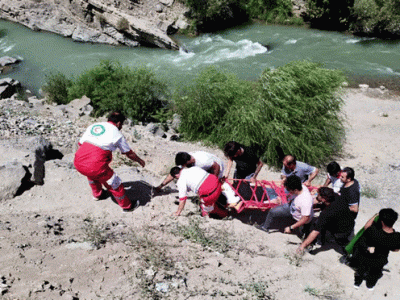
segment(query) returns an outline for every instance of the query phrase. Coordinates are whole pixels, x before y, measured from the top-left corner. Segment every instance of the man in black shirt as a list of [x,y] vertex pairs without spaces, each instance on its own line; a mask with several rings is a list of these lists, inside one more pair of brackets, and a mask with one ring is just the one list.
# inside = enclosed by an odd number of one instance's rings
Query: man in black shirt
[[356,243],[354,247],[353,255],[351,263],[356,268],[354,287],[358,289],[365,278],[366,282],[366,285],[369,290],[373,290],[376,283],[382,275],[382,269],[388,262],[388,256],[390,251],[399,251],[400,247],[400,233],[396,232],[393,228],[394,223],[397,221],[398,215],[392,208],[380,209],[378,221],[374,222],[376,215],[371,218],[364,226],[366,230]]
[[347,167],[342,170],[342,172],[340,176],[340,180],[345,184],[341,188],[339,192],[341,196],[348,204],[348,206],[351,211],[354,218],[354,220],[357,216],[359,208],[360,196],[360,186],[357,180],[354,178],[355,174],[354,169]]
[[345,202],[337,195],[333,191],[333,189],[325,187],[318,188],[317,200],[325,204],[326,208],[322,211],[311,232],[299,247],[297,251],[298,253],[302,253],[306,247],[312,243],[317,238],[319,234],[325,234],[326,230],[330,232],[336,240],[337,244],[344,248],[348,244],[350,236],[353,230],[355,222],[346,202]]
[[255,147],[247,147],[243,145],[233,141],[226,143],[224,148],[224,152],[225,156],[229,159],[227,169],[225,173],[225,177],[228,177],[231,168],[234,160],[236,163],[236,169],[234,175],[234,179],[249,179],[253,182],[255,182],[256,178],[260,171],[263,165],[263,163],[257,153]]

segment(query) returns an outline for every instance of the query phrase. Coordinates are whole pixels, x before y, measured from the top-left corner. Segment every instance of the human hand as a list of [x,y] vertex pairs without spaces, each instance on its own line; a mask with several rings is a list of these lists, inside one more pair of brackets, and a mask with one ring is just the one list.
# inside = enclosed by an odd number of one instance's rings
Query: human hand
[[250,183],[255,185],[256,184],[256,180],[253,176],[251,179],[250,177]]
[[308,180],[304,182],[304,184],[306,187],[310,187],[311,186],[311,182]]
[[155,188],[155,192],[157,193],[161,192],[163,186],[161,185],[163,184],[160,185]]
[[293,231],[290,229],[290,226],[287,227],[285,227],[284,232],[284,233],[289,234]]
[[299,255],[304,255],[305,250],[304,249],[301,244],[296,250],[296,254]]

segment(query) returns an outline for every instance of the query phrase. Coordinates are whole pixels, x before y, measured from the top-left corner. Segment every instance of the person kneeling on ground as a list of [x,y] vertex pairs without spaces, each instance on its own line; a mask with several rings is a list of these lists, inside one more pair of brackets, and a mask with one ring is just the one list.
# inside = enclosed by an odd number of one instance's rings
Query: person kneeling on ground
[[175,213],[176,216],[179,216],[184,208],[187,198],[187,192],[192,191],[199,195],[201,204],[202,216],[206,216],[210,214],[216,214],[221,217],[225,217],[227,214],[225,207],[221,208],[217,202],[222,192],[227,199],[227,204],[237,203],[240,199],[227,183],[222,184],[217,176],[208,173],[204,170],[195,166],[194,167],[186,168],[174,167],[170,170],[170,174],[173,178],[178,179],[177,185],[179,192],[179,201],[180,201],[178,209]]
[[389,251],[399,251],[400,247],[400,233],[394,231],[393,226],[398,218],[397,212],[390,208],[387,208],[380,210],[378,221],[374,222],[376,215],[367,222],[364,227],[366,230],[356,243],[354,247],[353,256],[350,264],[355,267],[354,287],[357,288],[362,284],[363,280],[366,280],[366,285],[369,290],[373,290],[379,278],[381,278],[383,268],[388,262]]
[[130,199],[126,196],[124,188],[120,179],[109,166],[112,160],[112,151],[118,149],[130,159],[137,162],[144,168],[145,162],[132,151],[125,138],[120,131],[125,120],[125,116],[119,112],[112,112],[108,118],[108,122],[95,123],[87,128],[79,142],[79,147],[75,155],[74,162],[75,167],[78,172],[87,177],[95,200],[99,200],[103,195],[102,185],[104,185],[113,196],[123,210],[126,211],[133,209]]
[[[175,165],[189,168],[195,166],[199,167],[211,174],[213,174],[219,178],[223,177],[224,169],[224,165],[222,159],[210,153],[203,151],[198,151],[194,152],[189,153],[185,152],[180,152],[176,154],[175,159]],[[160,192],[162,188],[171,182],[174,178],[169,174],[163,181],[160,185],[156,187],[156,192]]]
[[347,203],[336,194],[334,193],[333,189],[326,187],[320,187],[318,190],[317,200],[325,205],[325,206],[313,227],[312,231],[299,247],[297,250],[298,253],[303,253],[304,249],[314,242],[320,234],[322,235],[321,242],[324,245],[325,234],[327,230],[333,235],[337,244],[341,246],[344,253],[344,248],[348,243],[354,228],[355,223],[351,212],[348,208]]
[[284,185],[288,192],[295,197],[292,201],[282,205],[273,208],[269,210],[267,217],[265,221],[259,228],[264,231],[269,232],[270,226],[274,219],[277,218],[291,217],[294,223],[284,229],[284,233],[291,233],[294,229],[307,227],[308,224],[312,221],[313,215],[313,199],[307,187],[301,184],[301,180],[297,175],[293,175],[286,178]]

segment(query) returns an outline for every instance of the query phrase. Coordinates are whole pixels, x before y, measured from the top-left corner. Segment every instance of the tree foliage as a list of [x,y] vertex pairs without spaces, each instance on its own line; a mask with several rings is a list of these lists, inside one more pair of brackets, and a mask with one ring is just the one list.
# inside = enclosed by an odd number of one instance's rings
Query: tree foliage
[[[156,78],[155,74],[146,68],[141,68],[131,69],[126,67],[122,67],[119,63],[105,60],[98,65],[82,74],[74,80],[65,81],[66,77],[60,75],[49,77],[50,80],[47,86],[56,88],[50,89],[46,88],[50,95],[50,99],[56,99],[63,98],[54,102],[59,103],[67,103],[75,98],[79,98],[85,95],[91,99],[95,116],[103,115],[113,110],[120,110],[128,117],[135,121],[152,121],[159,110],[164,108],[167,104],[168,91],[165,83]],[[69,84],[67,88],[62,88],[67,84],[59,84],[60,78]]]
[[315,164],[320,164],[331,156],[340,152],[344,130],[340,111],[342,102],[337,91],[345,79],[341,72],[322,68],[317,64],[305,61],[291,63],[275,70],[265,70],[256,84],[237,79],[234,75],[221,72],[213,68],[207,69],[200,74],[195,83],[175,100],[178,113],[182,116],[182,124],[180,129],[189,140],[205,140],[223,147],[228,140],[235,140],[247,145],[257,145],[264,151],[263,156],[264,161],[271,165],[277,165],[276,146],[280,146],[285,152],[295,155],[300,159]]
[[245,3],[246,10],[250,17],[257,19],[265,20],[270,23],[277,23],[281,24],[289,21],[293,16],[292,11],[293,6],[291,0],[246,0]]
[[310,22],[311,26],[318,28],[327,29],[338,31],[347,30],[349,25],[349,20],[351,13],[351,9],[354,3],[354,0],[339,0],[335,1],[325,0],[306,0],[306,20]]
[[66,104],[69,102],[68,97],[68,90],[72,83],[72,80],[68,78],[63,74],[59,72],[56,73],[52,72],[45,76],[45,83],[42,88],[47,97],[49,102],[53,102],[57,104]]
[[190,17],[194,19],[196,30],[202,32],[210,32],[223,29],[242,23],[247,20],[247,15],[242,2],[244,0],[185,0],[185,4],[191,9]]
[[354,33],[363,35],[367,35],[383,37],[400,37],[400,0],[355,0],[353,11],[353,21],[349,29]]
[[190,16],[194,21],[196,30],[202,32],[210,32],[226,28],[243,23],[250,18],[254,18],[264,20],[271,23],[293,23],[292,4],[291,0],[184,0],[184,2],[191,10]]

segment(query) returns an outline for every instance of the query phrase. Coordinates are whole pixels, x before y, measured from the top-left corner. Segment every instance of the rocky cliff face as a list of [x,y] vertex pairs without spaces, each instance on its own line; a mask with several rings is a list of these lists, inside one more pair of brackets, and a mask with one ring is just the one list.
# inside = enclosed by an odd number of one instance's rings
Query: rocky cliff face
[[184,16],[185,8],[179,1],[170,0],[120,0],[0,0],[0,18],[8,20],[22,24],[34,30],[43,30],[53,32],[80,42],[90,42],[132,46],[147,45],[170,49],[176,49],[180,47],[167,35],[181,28],[185,28],[187,24]]

